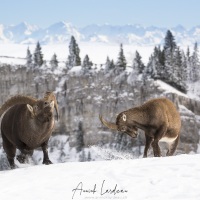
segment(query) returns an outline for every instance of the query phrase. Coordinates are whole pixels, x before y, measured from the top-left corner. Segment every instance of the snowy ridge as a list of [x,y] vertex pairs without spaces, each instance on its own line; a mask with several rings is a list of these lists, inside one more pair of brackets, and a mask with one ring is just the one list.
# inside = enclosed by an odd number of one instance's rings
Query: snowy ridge
[[[200,155],[179,155],[179,156],[160,158],[153,158],[129,160],[105,161],[78,163],[70,163],[56,164],[48,166],[36,166],[8,171],[0,172],[0,176],[1,200],[13,199],[18,200],[24,200],[28,198],[30,200],[40,199],[47,200],[53,200],[57,199],[61,200],[72,199],[76,200],[93,199],[111,199],[144,200],[144,199],[155,200],[165,199],[170,200],[195,200],[199,199],[200,193],[199,187],[200,175]],[[81,190],[82,188],[85,192]]]
[[155,45],[162,44],[164,36],[167,30],[170,29],[175,36],[177,41],[179,45],[185,46],[194,44],[196,42],[200,42],[200,27],[196,26],[189,30],[180,25],[171,28],[169,27],[157,27],[153,26],[145,27],[137,24],[133,25],[131,24],[120,26],[115,26],[107,24],[101,25],[92,24],[82,28],[75,27],[72,23],[62,21],[51,25],[46,28],[41,28],[35,25],[31,25],[26,22],[23,22],[17,25],[4,25],[0,24],[0,43],[6,43],[10,42],[14,43],[31,44],[35,43],[39,40],[41,43],[45,44],[60,43],[69,41],[72,34],[79,41],[93,42],[112,43],[119,44],[119,43],[139,45],[143,46],[146,45]]
[[178,96],[183,96],[188,98],[188,95],[185,94],[179,91],[173,87],[166,83],[160,80],[156,80],[155,82],[154,80],[154,84],[159,87],[157,88],[165,91],[165,93],[174,93],[180,95]]

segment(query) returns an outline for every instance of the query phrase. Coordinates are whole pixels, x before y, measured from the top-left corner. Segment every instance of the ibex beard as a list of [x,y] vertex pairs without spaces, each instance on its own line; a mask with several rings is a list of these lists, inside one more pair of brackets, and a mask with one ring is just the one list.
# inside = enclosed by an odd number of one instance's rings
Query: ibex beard
[[58,120],[58,107],[56,99],[54,94],[48,91],[43,98],[38,100],[31,97],[19,95],[13,97],[9,99],[1,106],[0,111],[0,116],[6,111],[1,123],[1,131],[3,142],[3,147],[7,155],[8,160],[11,168],[15,168],[14,158],[16,153],[16,149],[20,150],[21,154],[17,156],[17,160],[21,163],[24,163],[27,155],[32,155],[35,148],[42,147],[44,157],[43,158],[43,164],[51,164],[48,154],[48,141],[52,133],[54,126],[54,117],[53,113],[55,108],[57,115]]
[[105,120],[101,115],[100,118],[101,123],[110,129],[119,131],[127,134],[133,138],[137,138],[137,130],[140,129],[144,131],[145,133],[146,142],[143,157],[147,157],[148,149],[152,146],[155,157],[161,157],[161,151],[159,145],[159,141],[165,142],[169,144],[168,150],[166,155],[171,156],[175,153],[178,143],[180,137],[181,121],[179,113],[176,108],[172,101],[166,98],[160,98],[154,99],[148,101],[142,105],[122,112],[118,115],[116,119],[116,123],[109,122]]

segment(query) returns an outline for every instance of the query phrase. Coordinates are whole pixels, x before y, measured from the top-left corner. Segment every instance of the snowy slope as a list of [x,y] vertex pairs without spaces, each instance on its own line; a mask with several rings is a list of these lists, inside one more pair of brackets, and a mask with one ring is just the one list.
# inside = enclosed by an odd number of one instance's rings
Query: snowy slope
[[[88,54],[91,61],[95,64],[104,64],[106,61],[107,56],[108,56],[116,61],[119,51],[119,44],[114,45],[110,44],[104,44],[97,42],[90,43],[88,42],[80,42],[79,44],[80,50],[80,54],[82,61],[86,54]],[[26,61],[22,59],[15,59],[15,60],[1,56],[7,56],[25,58],[28,45],[24,44],[10,44],[6,43],[8,44],[1,44],[0,46],[0,62],[2,63],[6,63],[25,64]],[[56,53],[60,62],[66,62],[69,51],[68,48],[68,43],[64,43],[62,44],[56,44],[42,45],[42,51],[44,55],[44,59],[48,61],[49,61],[54,53]],[[149,57],[153,51],[154,46],[147,46],[145,47],[128,45],[124,45],[124,51],[127,61],[129,65],[132,65],[132,63],[135,53],[136,50],[140,53],[143,59],[143,62],[147,63],[149,58]],[[29,48],[32,54],[34,53],[36,44],[32,44],[34,45],[29,45]]]
[[[163,200],[175,199],[186,200],[195,200],[200,199],[200,155],[179,155],[179,156],[160,158],[153,158],[130,160],[105,161],[81,163],[72,163],[56,164],[49,166],[37,166],[7,171],[0,172],[0,176],[1,200],[6,200],[10,199],[21,200],[27,199],[32,200],[56,200],[54,199],[64,200],[77,199],[75,200],[90,199],[107,199],[150,200],[162,199]],[[81,189],[89,191],[81,193]],[[72,192],[72,189],[79,189]],[[95,189],[96,192],[91,192]]]

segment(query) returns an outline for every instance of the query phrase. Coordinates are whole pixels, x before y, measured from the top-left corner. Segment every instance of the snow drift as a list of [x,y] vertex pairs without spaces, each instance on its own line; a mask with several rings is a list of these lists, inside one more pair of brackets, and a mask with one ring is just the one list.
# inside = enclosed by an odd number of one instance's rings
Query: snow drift
[[151,200],[162,199],[191,200],[200,198],[199,181],[200,183],[200,155],[183,155],[171,157],[159,158],[153,158],[130,160],[105,161],[78,163],[70,163],[56,164],[48,166],[38,166],[22,168],[10,171],[0,172],[1,200],[13,199],[18,200],[28,199],[53,200],[57,199],[62,200],[68,200],[73,199],[77,200],[88,199],[113,199],[142,200],[147,199]]

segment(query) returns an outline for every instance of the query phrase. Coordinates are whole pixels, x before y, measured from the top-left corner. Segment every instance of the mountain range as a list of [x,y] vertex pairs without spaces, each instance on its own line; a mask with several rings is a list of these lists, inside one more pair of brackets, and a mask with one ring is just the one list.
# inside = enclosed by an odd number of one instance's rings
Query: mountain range
[[177,44],[186,46],[193,44],[196,42],[200,42],[200,26],[197,26],[190,29],[187,29],[180,25],[172,28],[150,26],[146,27],[137,24],[133,25],[130,24],[121,26],[105,24],[101,25],[94,24],[79,28],[70,23],[64,21],[53,24],[46,28],[41,28],[35,25],[31,25],[26,22],[23,22],[17,25],[6,25],[0,24],[0,43],[10,43],[32,44],[38,41],[43,44],[58,43],[62,43],[69,42],[71,35],[75,37],[77,41],[93,42],[112,43],[118,43],[131,44],[140,46],[151,45],[162,45],[167,30],[170,29],[175,37]]

